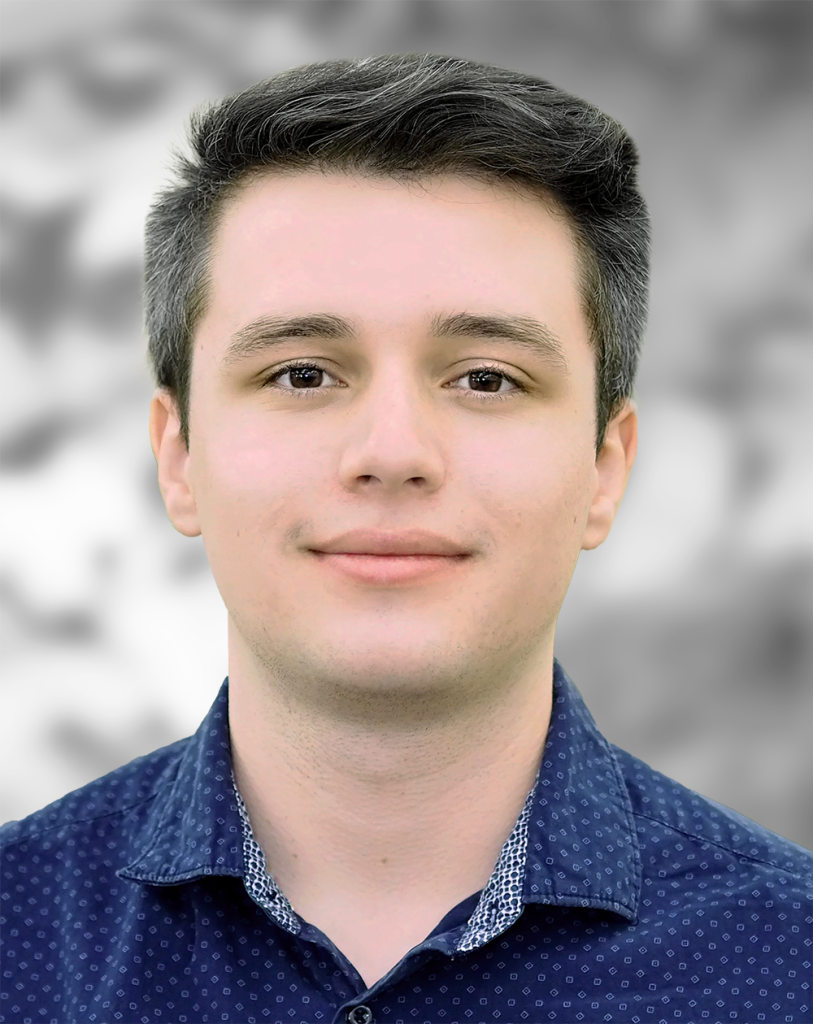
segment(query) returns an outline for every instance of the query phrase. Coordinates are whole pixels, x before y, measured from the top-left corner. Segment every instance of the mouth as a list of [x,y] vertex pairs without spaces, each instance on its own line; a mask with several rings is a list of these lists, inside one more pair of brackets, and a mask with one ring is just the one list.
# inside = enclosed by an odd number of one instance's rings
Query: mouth
[[471,559],[469,554],[444,555],[417,553],[377,554],[365,552],[333,552],[311,551],[319,563],[329,570],[361,583],[387,585],[425,580],[454,572]]
[[335,554],[356,554],[368,556],[416,556],[420,555],[441,556],[453,556],[471,554],[470,548],[442,534],[416,528],[398,531],[377,529],[361,528],[347,531],[331,539],[313,544],[309,549],[316,552]]

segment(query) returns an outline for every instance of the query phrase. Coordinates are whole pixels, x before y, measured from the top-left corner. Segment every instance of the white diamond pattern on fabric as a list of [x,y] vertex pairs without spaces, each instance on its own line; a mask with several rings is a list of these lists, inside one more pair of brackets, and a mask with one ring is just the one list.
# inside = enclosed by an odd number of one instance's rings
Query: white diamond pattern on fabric
[[246,872],[244,879],[244,885],[250,897],[279,923],[291,933],[298,934],[301,929],[301,923],[287,898],[278,887],[268,871],[264,853],[254,837],[246,807],[232,774],[232,782],[243,829],[243,848]]

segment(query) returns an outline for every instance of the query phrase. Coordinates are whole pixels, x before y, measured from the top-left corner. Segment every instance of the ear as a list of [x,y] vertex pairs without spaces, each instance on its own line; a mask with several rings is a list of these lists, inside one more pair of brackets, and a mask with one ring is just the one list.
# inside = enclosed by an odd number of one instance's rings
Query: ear
[[590,508],[582,544],[582,550],[590,550],[600,545],[608,536],[626,487],[627,481],[637,452],[637,408],[632,400],[628,399],[624,406],[612,419],[608,425],[604,442],[596,458],[596,487]]
[[159,486],[169,518],[176,530],[189,537],[199,536],[200,532],[196,503],[189,482],[189,451],[182,435],[176,399],[170,391],[160,388],[155,391],[151,404],[149,429],[152,449],[158,466],[158,476]]

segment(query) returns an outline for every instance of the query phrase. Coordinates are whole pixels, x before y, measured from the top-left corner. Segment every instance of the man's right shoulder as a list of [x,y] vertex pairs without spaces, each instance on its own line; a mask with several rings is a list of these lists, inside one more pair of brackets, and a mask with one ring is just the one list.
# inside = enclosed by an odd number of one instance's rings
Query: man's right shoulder
[[150,805],[175,779],[181,759],[192,737],[187,737],[135,759],[21,819],[7,822],[0,827],[0,848],[8,852],[12,847],[50,837],[64,836],[79,829],[92,827],[94,822],[119,816]]

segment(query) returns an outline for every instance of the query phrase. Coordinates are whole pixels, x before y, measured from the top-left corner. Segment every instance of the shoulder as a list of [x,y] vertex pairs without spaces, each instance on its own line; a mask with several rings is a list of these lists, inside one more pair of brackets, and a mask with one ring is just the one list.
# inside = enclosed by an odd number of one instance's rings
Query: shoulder
[[754,883],[810,896],[813,885],[813,852],[769,830],[734,810],[694,791],[657,771],[627,752],[613,746],[629,794],[642,856],[644,875],[657,866],[661,874],[677,871],[693,872],[696,877],[705,874],[724,879],[728,890],[747,890]]
[[0,826],[0,844],[7,864],[14,851],[31,844],[59,842],[61,837],[75,836],[78,832],[97,829],[126,816],[138,815],[139,810],[147,808],[175,777],[181,758],[190,739],[185,738],[134,760],[80,788],[22,819],[8,822]]

